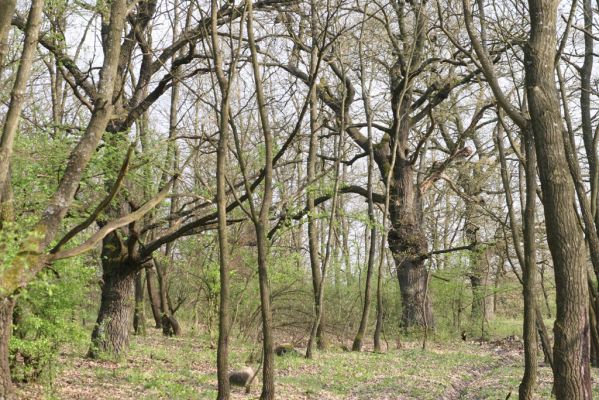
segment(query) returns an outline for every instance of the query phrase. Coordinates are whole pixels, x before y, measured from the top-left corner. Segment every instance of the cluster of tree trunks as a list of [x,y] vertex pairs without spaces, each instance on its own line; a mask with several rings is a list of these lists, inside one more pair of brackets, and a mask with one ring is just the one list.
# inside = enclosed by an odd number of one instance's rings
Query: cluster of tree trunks
[[[2,224],[10,220],[10,161],[37,42],[49,50],[87,98],[92,115],[83,134],[73,149],[56,190],[31,234],[22,240],[21,248],[12,262],[0,271],[0,399],[12,396],[7,349],[16,294],[49,262],[85,251],[102,239],[102,296],[89,354],[95,357],[105,352],[118,354],[127,349],[131,319],[138,334],[145,327],[143,271],[155,322],[167,336],[181,333],[168,292],[168,270],[173,260],[169,243],[209,223],[218,222],[220,261],[220,291],[219,340],[217,359],[218,399],[228,399],[229,269],[227,237],[227,213],[244,201],[250,206],[246,212],[254,224],[261,305],[263,349],[263,385],[261,399],[274,399],[274,370],[272,316],[268,273],[274,165],[282,153],[274,154],[273,136],[263,84],[259,52],[253,30],[253,9],[274,2],[248,3],[242,8],[211,1],[211,14],[192,30],[189,16],[185,32],[173,31],[173,43],[158,61],[144,54],[134,93],[127,99],[123,93],[135,47],[145,48],[151,40],[151,21],[157,9],[157,0],[140,1],[134,13],[124,0],[112,0],[109,11],[102,14],[101,38],[104,55],[98,86],[87,79],[56,43],[39,36],[44,1],[33,0],[26,24],[14,16],[15,0],[0,4],[0,68],[5,64],[9,20],[25,32],[25,41],[3,128],[0,150],[0,187]],[[593,46],[591,2],[583,0],[586,55],[581,69],[581,112],[583,137],[591,179],[591,196],[588,200],[574,148],[574,137],[567,111],[565,128],[555,75],[562,79],[556,49],[558,0],[528,0],[531,31],[524,47],[527,109],[518,109],[509,103],[500,86],[486,40],[483,1],[477,1],[480,31],[475,26],[470,0],[463,0],[465,24],[478,62],[476,71],[422,91],[418,77],[427,66],[426,51],[431,20],[426,2],[413,1],[394,5],[399,30],[388,35],[394,47],[394,59],[389,68],[391,125],[380,128],[383,138],[373,144],[371,119],[368,115],[368,138],[352,123],[350,109],[357,91],[343,65],[324,49],[331,43],[320,43],[320,24],[315,17],[315,7],[312,3],[311,46],[302,43],[293,51],[310,53],[310,69],[307,75],[292,62],[282,67],[309,87],[303,113],[310,109],[310,137],[307,164],[307,181],[316,180],[317,139],[321,129],[318,111],[321,102],[335,115],[331,127],[341,135],[336,141],[335,176],[330,219],[332,225],[338,204],[341,153],[346,135],[370,157],[368,185],[369,219],[374,221],[373,202],[385,203],[384,214],[391,226],[386,239],[394,260],[402,299],[401,323],[405,329],[434,327],[434,322],[428,290],[429,273],[425,265],[430,256],[423,210],[423,195],[453,161],[471,154],[463,145],[467,132],[450,144],[447,158],[428,167],[420,156],[422,141],[416,134],[416,124],[428,117],[431,132],[435,124],[432,112],[456,88],[484,74],[501,111],[520,128],[524,150],[526,193],[523,217],[522,250],[511,203],[509,216],[513,239],[523,273],[525,358],[525,372],[520,389],[521,399],[533,397],[537,362],[537,334],[554,369],[557,399],[591,399],[590,360],[599,364],[599,297],[596,284],[599,279],[599,175],[590,104]],[[173,222],[179,209],[175,199],[171,203],[169,226],[164,236],[146,234],[143,249],[134,222],[150,210],[136,214],[136,206],[130,210],[131,220],[103,227],[79,250],[61,251],[63,240],[51,250],[87,167],[102,137],[128,131],[168,88],[172,88],[169,139],[176,139],[179,68],[196,57],[192,41],[211,36],[211,68],[219,86],[216,211],[178,227]],[[225,69],[219,26],[241,16],[246,18],[247,40],[258,108],[259,125],[265,147],[265,161],[258,180],[250,182],[231,111],[231,93],[238,69]],[[535,238],[536,178],[538,168],[547,235],[555,272],[557,304],[553,355],[536,298],[537,275]],[[331,253],[333,228],[329,228],[324,257],[319,257],[315,196],[306,194],[310,259],[314,296],[314,315],[307,352],[310,358],[315,341],[323,345],[323,315],[326,272]],[[230,135],[234,141],[246,194],[228,204],[227,169]],[[367,276],[361,322],[352,348],[360,350],[368,319],[371,280],[374,269],[376,230],[371,230]],[[485,318],[487,272],[474,257],[472,316]],[[575,198],[580,206],[595,276],[587,274]],[[152,92],[148,94],[153,75],[172,57],[171,70]],[[321,61],[339,81],[338,86],[316,81]],[[373,194],[372,164],[377,165],[386,193],[378,197]],[[178,170],[176,146],[169,146],[165,169]],[[471,217],[466,223],[464,236],[477,245],[476,224]],[[377,330],[379,337],[383,303],[377,295]],[[165,245],[165,264],[151,257]],[[472,118],[471,129],[475,130],[485,108]],[[465,190],[469,196],[477,196],[479,186]],[[404,28],[406,17],[414,29],[409,35]],[[169,180],[166,174],[159,181],[164,187]],[[238,48],[232,62],[240,61]],[[263,183],[261,197],[255,190]],[[292,136],[300,129],[301,116]],[[378,294],[381,287],[379,263]],[[510,186],[502,174],[507,192]],[[496,144],[501,152],[501,136]],[[505,170],[505,154],[500,155]],[[182,51],[189,44],[189,54]]]

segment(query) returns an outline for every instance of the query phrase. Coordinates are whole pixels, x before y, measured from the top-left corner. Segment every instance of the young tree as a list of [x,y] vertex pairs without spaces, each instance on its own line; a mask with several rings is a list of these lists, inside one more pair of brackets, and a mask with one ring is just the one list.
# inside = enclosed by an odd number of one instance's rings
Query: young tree
[[218,1],[212,0],[211,5],[211,46],[214,66],[221,97],[220,108],[218,112],[219,135],[217,151],[217,171],[216,175],[219,255],[220,273],[219,332],[217,354],[218,400],[228,400],[230,395],[230,388],[228,376],[228,347],[230,323],[229,308],[229,264],[228,259],[229,255],[227,223],[227,198],[226,185],[227,157],[229,138],[229,122],[231,98],[231,84],[235,76],[235,67],[229,70],[230,75],[226,77],[223,67],[222,51],[220,45],[217,21]]

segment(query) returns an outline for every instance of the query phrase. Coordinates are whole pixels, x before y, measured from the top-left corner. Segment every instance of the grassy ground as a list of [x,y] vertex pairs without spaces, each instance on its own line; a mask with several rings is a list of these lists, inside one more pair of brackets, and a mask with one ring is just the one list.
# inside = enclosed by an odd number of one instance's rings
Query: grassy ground
[[[317,354],[314,361],[291,355],[277,358],[277,398],[284,400],[307,399],[337,400],[342,399],[446,399],[504,399],[511,392],[510,400],[517,398],[517,388],[522,371],[522,351],[520,342],[480,343],[473,342],[430,343],[424,352],[416,342],[403,343],[403,349],[393,349],[381,354],[366,351],[361,353],[344,352],[338,347]],[[177,338],[164,338],[154,329],[145,337],[133,337],[131,351],[119,361],[94,361],[83,358],[84,349],[75,349],[62,355],[53,372],[55,376],[51,385],[30,384],[18,388],[20,399],[215,399],[216,389],[215,352],[207,340],[189,337]],[[540,370],[538,399],[550,399],[551,370],[543,366]],[[234,345],[231,354],[231,367],[242,367],[250,352],[249,348]],[[233,388],[233,399],[255,399],[259,397],[260,383],[258,378],[248,396],[239,388]],[[599,396],[599,371],[594,370],[595,395]]]

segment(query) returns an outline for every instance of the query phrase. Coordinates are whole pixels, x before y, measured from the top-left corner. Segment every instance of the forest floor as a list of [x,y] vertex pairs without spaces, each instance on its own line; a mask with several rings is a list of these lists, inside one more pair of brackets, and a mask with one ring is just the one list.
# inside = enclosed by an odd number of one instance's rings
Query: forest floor
[[[315,399],[322,400],[361,399],[367,400],[384,399],[441,399],[445,400],[474,399],[516,399],[518,385],[523,369],[521,341],[499,340],[494,342],[463,342],[441,343],[431,340],[423,352],[419,342],[404,342],[401,349],[392,348],[383,353],[372,353],[366,345],[366,351],[359,353],[344,351],[338,346],[317,353],[315,359],[308,360],[300,356],[288,355],[276,359],[276,382],[277,398],[283,400]],[[84,351],[79,349],[63,353],[55,366],[52,384],[27,384],[17,388],[20,399],[214,399],[216,394],[215,350],[208,340],[195,337],[163,338],[156,329],[149,329],[147,337],[132,336],[131,351],[119,361],[96,361],[83,358]],[[542,366],[539,372],[538,399],[550,399],[552,378],[550,367]],[[242,367],[251,351],[246,347],[237,346],[233,343],[230,358],[231,367]],[[258,399],[260,392],[260,383],[258,375],[249,394],[245,394],[242,388],[232,388],[232,399]],[[599,370],[593,370],[594,394],[599,397]]]

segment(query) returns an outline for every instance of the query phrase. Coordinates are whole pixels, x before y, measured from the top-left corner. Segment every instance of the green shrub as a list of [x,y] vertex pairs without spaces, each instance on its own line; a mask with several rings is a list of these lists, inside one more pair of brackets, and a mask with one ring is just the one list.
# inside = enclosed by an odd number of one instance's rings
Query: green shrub
[[84,266],[80,259],[56,263],[53,269],[44,272],[22,292],[17,301],[14,314],[14,330],[9,344],[10,352],[11,372],[15,381],[28,382],[47,378],[50,382],[53,377],[53,370],[60,352],[65,346],[87,346],[89,332],[80,321],[90,318],[82,308],[93,287],[92,283],[95,279],[95,269]]

